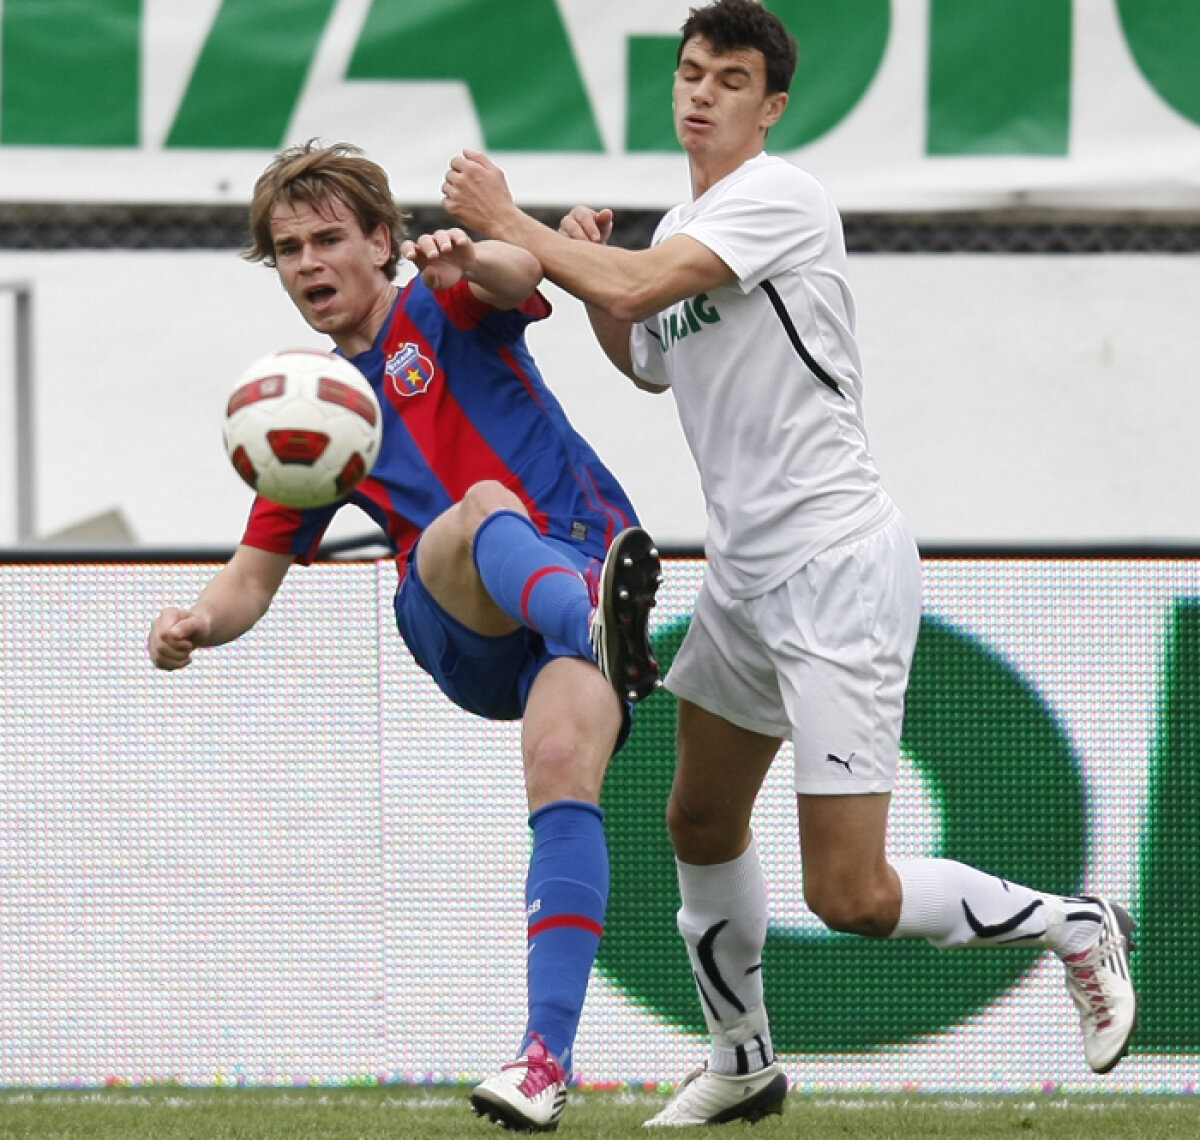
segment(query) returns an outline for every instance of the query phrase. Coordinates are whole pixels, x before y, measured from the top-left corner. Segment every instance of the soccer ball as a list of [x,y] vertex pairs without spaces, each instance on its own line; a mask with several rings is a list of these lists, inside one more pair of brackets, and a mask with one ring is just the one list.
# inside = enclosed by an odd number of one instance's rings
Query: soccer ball
[[263,497],[290,508],[324,507],[346,497],[370,472],[378,456],[382,439],[382,413],[372,386],[357,368],[340,356],[318,350],[296,349],[273,353],[256,362],[241,375],[230,396],[225,410],[224,441],[231,463],[243,480]]

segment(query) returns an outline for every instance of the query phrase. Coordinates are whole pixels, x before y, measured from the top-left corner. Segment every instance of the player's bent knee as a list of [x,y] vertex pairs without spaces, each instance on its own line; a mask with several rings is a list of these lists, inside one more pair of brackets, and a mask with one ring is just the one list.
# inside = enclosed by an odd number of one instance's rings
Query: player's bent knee
[[849,933],[871,938],[886,938],[895,927],[896,917],[892,900],[881,892],[855,892],[835,890],[805,885],[805,901],[809,908],[829,929],[841,933]]
[[472,531],[478,527],[489,515],[502,511],[509,510],[522,514],[527,514],[525,507],[518,496],[498,480],[482,480],[469,487],[460,502],[459,506]]

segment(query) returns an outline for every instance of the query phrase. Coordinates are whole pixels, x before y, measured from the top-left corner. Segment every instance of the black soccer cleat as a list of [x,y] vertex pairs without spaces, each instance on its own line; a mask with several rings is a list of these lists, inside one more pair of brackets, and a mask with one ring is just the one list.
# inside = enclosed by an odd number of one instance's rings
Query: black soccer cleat
[[662,575],[658,552],[650,535],[639,527],[632,527],[618,534],[609,549],[603,564],[590,631],[590,639],[598,667],[622,699],[632,702],[644,700],[660,686],[659,667],[653,653],[648,630],[649,616]]

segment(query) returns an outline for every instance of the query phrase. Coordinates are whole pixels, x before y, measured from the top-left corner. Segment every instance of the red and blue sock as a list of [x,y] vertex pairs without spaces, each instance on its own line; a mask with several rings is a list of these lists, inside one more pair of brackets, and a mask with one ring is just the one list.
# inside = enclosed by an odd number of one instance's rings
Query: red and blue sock
[[473,559],[484,586],[500,608],[513,619],[543,635],[553,649],[565,649],[568,654],[592,660],[589,633],[592,605],[585,581],[572,563],[544,540],[530,519],[518,512],[505,510],[490,515],[477,530],[473,545]]
[[587,584],[571,561],[544,540],[532,522],[515,511],[499,511],[487,517],[476,532],[472,556],[486,591],[510,618],[539,632],[553,648],[562,648],[575,657],[593,659],[588,633],[592,609]]
[[561,800],[547,805],[530,814],[533,846],[526,886],[528,1009],[528,1019],[522,1053],[535,1032],[570,1073],[572,1048],[586,996],[588,982],[602,933],[609,888],[609,861],[601,808],[583,801]]

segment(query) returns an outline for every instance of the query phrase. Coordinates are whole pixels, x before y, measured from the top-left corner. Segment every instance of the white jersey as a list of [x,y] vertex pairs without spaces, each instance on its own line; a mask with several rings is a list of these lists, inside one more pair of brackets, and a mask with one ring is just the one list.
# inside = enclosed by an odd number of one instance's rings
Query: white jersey
[[715,252],[736,275],[736,282],[679,303],[632,329],[631,345],[635,372],[646,381],[672,387],[683,431],[698,467],[707,510],[706,553],[709,569],[733,598],[751,598],[776,587],[817,554],[849,536],[883,524],[891,509],[869,450],[862,413],[860,360],[854,333],[854,304],[846,279],[847,262],[840,216],[819,182],[781,158],[760,153],[697,198],[668,212],[655,231],[654,244],[683,233]]

